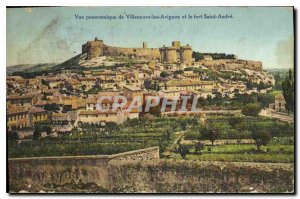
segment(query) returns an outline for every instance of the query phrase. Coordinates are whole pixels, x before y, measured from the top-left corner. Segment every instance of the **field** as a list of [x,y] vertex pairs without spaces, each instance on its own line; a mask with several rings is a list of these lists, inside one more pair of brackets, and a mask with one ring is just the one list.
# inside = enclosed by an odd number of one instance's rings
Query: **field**
[[[219,134],[213,145],[210,139],[205,138],[204,130],[198,119],[194,117],[154,117],[152,118],[138,120],[136,119],[127,121],[122,125],[110,125],[101,128],[91,125],[84,125],[68,134],[61,134],[56,138],[47,137],[39,140],[24,140],[20,142],[9,141],[8,154],[10,158],[15,157],[63,156],[66,155],[89,155],[112,154],[154,146],[160,146],[161,158],[170,159],[183,159],[205,161],[256,162],[289,163],[294,162],[294,125],[265,118],[255,117],[244,117],[240,118],[232,117],[215,117],[207,119],[206,124],[215,124],[211,128],[218,127]],[[255,141],[252,137],[251,132],[257,130],[253,126],[265,129],[270,132],[272,137],[267,144],[261,146],[259,150]],[[203,143],[203,148],[196,152],[196,143]],[[180,147],[187,147],[185,154],[181,154]]]
[[49,156],[74,155],[85,155],[108,154],[112,154],[149,147],[154,146],[160,146],[161,150],[163,151],[170,141],[172,136],[171,126],[173,126],[175,131],[181,127],[177,127],[176,118],[167,119],[163,118],[159,118],[154,121],[146,121],[132,120],[127,122],[121,126],[112,125],[104,128],[101,128],[93,126],[84,126],[80,129],[75,130],[69,134],[62,134],[57,138],[51,138],[49,137],[38,140],[25,140],[20,143],[13,141],[9,141],[9,149],[8,153],[9,157],[26,157]]

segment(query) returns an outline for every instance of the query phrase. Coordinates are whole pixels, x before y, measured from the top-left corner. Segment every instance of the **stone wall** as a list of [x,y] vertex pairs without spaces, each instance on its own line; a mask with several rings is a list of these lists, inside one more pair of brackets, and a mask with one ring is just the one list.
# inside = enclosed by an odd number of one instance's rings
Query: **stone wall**
[[103,40],[98,40],[96,37],[94,41],[89,41],[85,44],[82,45],[82,54],[87,53],[87,59],[89,60],[101,56],[116,56],[133,58],[138,59],[153,60],[162,62],[173,63],[177,63],[179,59],[181,63],[188,64],[192,64],[192,47],[188,45],[186,46],[180,46],[180,42],[176,41],[172,42],[172,47],[154,48],[148,48],[146,42],[143,42],[143,46],[140,48],[126,48],[110,46],[103,43]]
[[34,158],[25,158],[9,159],[8,163],[9,169],[9,192],[18,192],[22,190],[32,192],[46,191],[65,192],[110,192],[114,193],[125,192],[136,192],[161,193],[188,192],[198,193],[205,192],[213,193],[227,192],[225,193],[242,192],[276,193],[280,192],[289,193],[294,192],[294,164],[268,163],[240,163],[220,162],[159,160],[159,147],[154,147],[145,149],[122,153],[113,155],[80,156]]
[[261,71],[262,69],[262,62],[258,61],[241,60],[233,59],[220,59],[216,60],[202,60],[198,63],[206,67],[216,70],[230,70],[241,69],[243,68],[252,70]]
[[160,61],[160,53],[158,48],[126,48],[114,47],[105,45],[103,49],[103,53],[104,55],[113,56],[121,56],[135,58],[139,59],[156,60]]
[[159,159],[159,148],[157,147],[152,147],[150,148],[143,149],[127,152],[121,153],[109,156],[109,160],[144,160],[148,160]]
[[111,155],[78,156],[50,157],[19,158],[13,158],[8,160],[9,172],[9,185],[10,191],[19,191],[19,189],[30,189],[31,186],[40,187],[47,185],[63,186],[69,184],[85,184],[92,183],[104,189],[109,189],[108,170],[110,160],[144,160],[159,159],[159,147],[152,147],[149,148]]
[[255,163],[241,163],[219,162],[173,161],[169,160],[155,160],[151,161],[134,161],[111,162],[109,167],[110,189],[113,192],[125,192],[172,193],[176,192],[193,193],[233,193],[237,192],[256,193],[284,193],[288,192],[290,193],[294,191],[294,169],[293,164]]

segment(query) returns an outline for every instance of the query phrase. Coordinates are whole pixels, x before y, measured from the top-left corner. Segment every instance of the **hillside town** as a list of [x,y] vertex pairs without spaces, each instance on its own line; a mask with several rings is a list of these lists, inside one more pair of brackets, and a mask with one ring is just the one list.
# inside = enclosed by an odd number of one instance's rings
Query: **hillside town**
[[37,193],[96,193],[100,194],[139,193],[155,194],[170,193],[222,194],[226,193],[295,194],[296,128],[295,117],[296,113],[295,82],[296,75],[294,55],[294,7],[201,7],[186,6],[84,7],[10,7],[6,8],[6,129],[6,191],[12,194]]
[[[187,46],[181,47],[179,41],[172,42],[172,46],[159,51],[168,55],[163,59],[153,56],[148,57],[144,52],[142,57],[135,54],[125,54],[132,49],[121,50],[123,54],[118,54],[115,50],[97,51],[95,45],[101,42],[96,38],[95,40],[83,45],[83,51],[79,62],[86,70],[75,72],[61,67],[59,72],[40,75],[30,78],[13,75],[7,75],[7,128],[9,132],[14,131],[23,132],[41,122],[48,122],[53,132],[68,132],[84,123],[101,125],[103,126],[107,123],[113,123],[120,124],[129,119],[139,118],[142,112],[137,109],[126,111],[130,102],[134,96],[140,96],[144,104],[149,96],[157,96],[161,99],[167,99],[178,98],[177,104],[181,105],[183,96],[200,99],[212,99],[218,96],[228,99],[233,99],[238,94],[267,93],[275,83],[273,76],[262,69],[262,62],[257,62],[237,59],[237,57],[224,54],[203,54],[200,60],[195,60],[191,53],[185,54],[185,58],[177,53],[183,53],[181,49]],[[128,105],[121,108],[114,112],[109,109],[105,112],[100,112],[96,109],[99,97],[104,96],[112,96],[111,100],[103,100],[99,106],[112,107],[114,102],[114,97],[119,95],[126,96]],[[143,46],[140,51],[147,49],[147,44],[143,42]],[[116,68],[109,68],[111,63],[118,64]],[[86,67],[86,63],[97,62],[97,66],[90,64]],[[165,112],[172,111],[167,108]],[[174,55],[169,53],[174,50]],[[198,108],[203,111],[203,106]],[[176,59],[176,53],[180,59]],[[189,50],[192,48],[187,44]],[[182,114],[189,114],[188,111]]]

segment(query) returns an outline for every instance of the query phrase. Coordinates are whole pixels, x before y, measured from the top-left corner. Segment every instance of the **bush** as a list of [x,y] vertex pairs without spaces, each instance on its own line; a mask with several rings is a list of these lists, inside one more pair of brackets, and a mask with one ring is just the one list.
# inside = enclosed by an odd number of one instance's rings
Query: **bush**
[[252,104],[246,104],[242,109],[242,114],[246,115],[247,116],[258,116],[258,114],[261,110],[261,108],[259,104],[255,103],[250,103]]

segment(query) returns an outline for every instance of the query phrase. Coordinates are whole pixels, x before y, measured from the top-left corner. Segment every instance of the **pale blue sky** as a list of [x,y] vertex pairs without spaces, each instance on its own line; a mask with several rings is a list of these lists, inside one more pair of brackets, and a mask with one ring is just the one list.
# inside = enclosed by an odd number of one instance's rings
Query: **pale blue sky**
[[[141,47],[143,40],[147,42],[149,47],[160,47],[164,45],[170,45],[172,41],[179,40],[183,44],[190,44],[195,51],[206,52],[220,52],[237,54],[240,59],[262,60],[264,68],[287,67],[293,67],[293,9],[286,7],[56,7],[52,8],[19,8],[7,9],[7,65],[48,62],[60,62],[70,58],[80,53],[82,44],[97,37],[109,45],[128,47]],[[181,16],[187,14],[193,15],[210,14],[232,14],[234,19],[212,19],[148,20],[85,20],[79,20],[75,18],[75,13],[83,16],[90,15],[117,15],[124,14],[147,15],[177,15]]]

